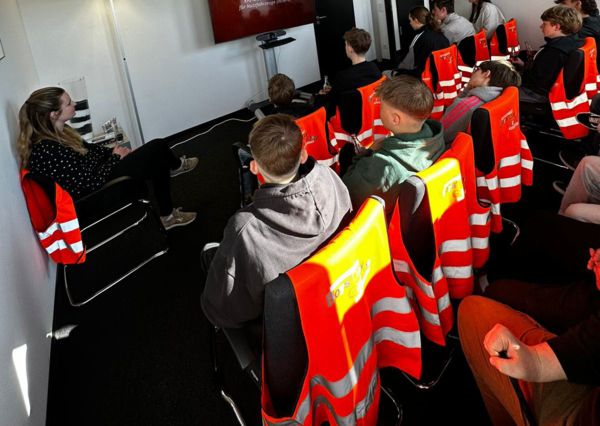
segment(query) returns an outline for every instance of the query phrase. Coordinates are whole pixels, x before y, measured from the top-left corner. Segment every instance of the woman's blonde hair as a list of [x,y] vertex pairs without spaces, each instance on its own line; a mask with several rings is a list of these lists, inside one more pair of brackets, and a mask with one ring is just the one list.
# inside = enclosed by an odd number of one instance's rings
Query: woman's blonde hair
[[51,112],[61,112],[61,96],[65,93],[64,89],[57,87],[49,87],[34,91],[21,108],[19,113],[20,129],[17,144],[17,149],[21,162],[21,168],[27,168],[29,164],[29,159],[33,146],[37,143],[43,140],[51,140],[56,141],[67,147],[69,147],[80,153],[85,154],[87,151],[84,146],[80,135],[69,127],[65,127],[62,132],[57,130],[50,116]]

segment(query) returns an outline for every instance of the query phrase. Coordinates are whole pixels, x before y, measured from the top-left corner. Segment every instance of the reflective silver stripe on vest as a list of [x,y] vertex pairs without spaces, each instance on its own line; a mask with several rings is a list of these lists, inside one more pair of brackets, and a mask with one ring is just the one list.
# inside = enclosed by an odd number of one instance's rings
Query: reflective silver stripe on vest
[[492,191],[498,188],[498,180],[497,176],[495,176],[487,180],[485,177],[478,177],[476,180],[478,188],[479,187],[486,187],[491,191]]
[[413,279],[419,288],[427,297],[434,298],[434,295],[432,286],[422,281],[415,275],[413,270],[409,266],[407,262],[395,259],[393,259],[393,265],[395,270],[401,272],[407,273],[411,275]]
[[498,169],[519,164],[521,162],[521,158],[520,153],[513,156],[507,157],[501,159],[499,164]]
[[521,176],[520,174],[516,176],[511,178],[506,178],[500,179],[500,187],[503,188],[508,188],[518,186],[521,184]]
[[456,97],[457,97],[458,94],[455,90],[454,92],[448,93],[444,93],[443,95],[444,99],[452,99]]
[[579,124],[575,117],[572,117],[568,118],[560,120],[556,120],[556,121],[560,128],[564,127],[568,127],[572,126],[577,125]]
[[[74,129],[78,129],[83,127],[92,123],[92,119],[80,122],[73,123],[72,121],[69,125]],[[89,116],[89,111],[88,114]]]
[[382,120],[381,119],[378,119],[374,120],[374,126],[383,126]]
[[522,168],[530,170],[532,170],[533,166],[533,161],[529,160],[522,159],[521,164]]
[[339,161],[338,160],[339,155],[336,155],[336,156],[329,159],[319,160],[317,160],[318,163],[325,166],[330,166],[335,164]]
[[351,136],[343,133],[337,133],[337,132],[333,134],[335,134],[335,138],[339,140],[345,140],[343,141],[353,142],[353,140]]
[[459,64],[458,69],[463,72],[468,72],[472,73],[473,72],[473,68],[468,66],[460,65]]
[[571,101],[567,102],[566,101],[551,103],[551,107],[553,111],[558,111],[567,109],[569,110],[587,102],[588,98],[585,92],[578,96]]
[[[344,378],[336,382],[330,382],[320,375],[312,377],[310,381],[308,394],[298,408],[297,413],[294,419],[276,422],[272,423],[267,420],[268,425],[292,426],[299,425],[303,425],[311,409],[311,401],[310,403],[311,391],[315,385],[320,385],[324,387],[336,398],[344,398],[350,393],[356,384],[364,366],[371,355],[375,344],[373,336],[371,336],[360,351],[356,358],[354,364]],[[318,396],[313,403],[313,414],[320,405],[326,405],[335,418],[338,424],[345,425],[354,425],[356,420],[364,417],[373,402],[375,390],[377,386],[378,370],[376,366],[371,379],[366,397],[356,405],[354,412],[345,417],[338,417],[329,401],[324,396]]]
[[471,244],[470,237],[462,240],[448,240],[443,242],[440,247],[440,254],[448,252],[465,252],[471,249]]
[[433,107],[432,113],[441,112],[444,110],[444,106],[443,105],[441,106],[434,106],[434,109]]
[[510,55],[505,55],[507,56],[491,56],[490,60],[495,61],[504,60],[508,60],[510,59]]
[[596,82],[592,83],[589,83],[585,85],[585,90],[588,91],[592,91],[597,90],[598,87]]
[[411,312],[412,308],[409,301],[405,298],[396,298],[388,297],[380,300],[374,304],[371,309],[371,318],[382,312],[388,311],[400,314],[407,314]]
[[452,86],[456,84],[454,80],[445,80],[443,81],[439,81],[439,85],[442,87],[447,87]]
[[435,289],[435,286],[444,276],[441,266],[438,266],[438,267],[434,269],[432,276],[432,285]]
[[54,234],[59,229],[64,233],[72,231],[79,228],[78,218],[74,219],[66,222],[55,222],[48,228],[43,232],[38,233],[40,240],[44,240]]
[[75,253],[81,253],[83,250],[83,245],[81,241],[71,244],[66,243],[64,240],[57,240],[45,249],[50,254],[57,250],[61,250],[68,249]]
[[490,218],[490,213],[489,211],[483,214],[473,214],[469,216],[469,221],[471,226],[484,226],[489,222]]
[[406,293],[409,298],[415,301],[417,304],[422,317],[430,324],[437,326],[441,325],[439,317],[436,313],[432,313],[427,310],[421,305],[418,302],[415,296],[413,291],[410,287],[406,287]]
[[440,93],[434,93],[434,98],[439,100],[444,98],[444,96],[443,92],[438,92]]
[[471,277],[473,274],[473,270],[472,266],[442,266],[443,271],[446,278],[455,279],[465,279]]
[[368,130],[357,136],[357,140],[361,142],[365,139],[372,136],[373,134],[373,130],[372,128]]
[[337,147],[337,141],[335,137],[330,141],[330,144],[335,147],[336,145]]
[[403,332],[390,327],[383,327],[375,331],[374,336],[375,344],[378,344],[385,340],[390,341],[398,345],[408,348],[420,348],[421,346],[420,331],[407,332]]
[[451,303],[450,298],[448,293],[447,293],[437,301],[438,310],[440,313],[442,312],[449,307],[450,307]]
[[486,249],[489,247],[489,239],[487,238],[475,237],[471,237],[473,249],[477,249],[481,250]]

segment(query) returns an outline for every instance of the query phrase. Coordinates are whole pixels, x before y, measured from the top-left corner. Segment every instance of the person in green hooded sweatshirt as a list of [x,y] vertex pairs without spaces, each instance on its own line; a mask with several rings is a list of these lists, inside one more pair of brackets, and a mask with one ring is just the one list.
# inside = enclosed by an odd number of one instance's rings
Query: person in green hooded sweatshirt
[[354,157],[352,164],[343,178],[350,194],[353,207],[356,211],[369,196],[377,195],[385,201],[386,214],[391,214],[399,194],[399,185],[410,176],[431,166],[444,153],[443,127],[439,121],[428,119],[433,109],[433,94],[423,82],[411,76],[399,76],[385,79],[374,93],[381,101],[381,118],[383,125],[394,135],[387,138],[377,140],[361,154]]

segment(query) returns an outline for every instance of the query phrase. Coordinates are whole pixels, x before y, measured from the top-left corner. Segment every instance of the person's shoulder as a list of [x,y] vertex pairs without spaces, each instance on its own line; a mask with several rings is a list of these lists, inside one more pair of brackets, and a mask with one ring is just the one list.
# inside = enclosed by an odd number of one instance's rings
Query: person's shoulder
[[237,250],[240,245],[244,245],[247,238],[245,237],[251,227],[256,220],[255,209],[253,205],[249,205],[236,212],[229,220],[223,232],[223,239],[221,243],[220,250],[222,255],[228,258],[233,253]]

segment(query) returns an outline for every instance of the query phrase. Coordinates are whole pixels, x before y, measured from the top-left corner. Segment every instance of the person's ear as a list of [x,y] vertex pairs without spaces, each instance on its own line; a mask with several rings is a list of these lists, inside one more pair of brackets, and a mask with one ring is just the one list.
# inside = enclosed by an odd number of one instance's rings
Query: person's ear
[[50,114],[50,118],[54,120],[56,120],[58,116],[58,111],[52,111]]
[[483,72],[483,77],[487,79],[490,79],[491,77],[491,72],[490,70]]
[[306,149],[303,148],[301,152],[300,163],[300,164],[304,164],[307,160],[308,158],[308,154],[306,150]]
[[258,175],[259,173],[259,171],[257,163],[256,164],[255,160],[252,160],[250,163],[250,170],[254,175]]
[[394,126],[395,127],[396,127],[401,124],[402,120],[402,119],[401,115],[396,112],[393,112],[392,115],[392,122]]

